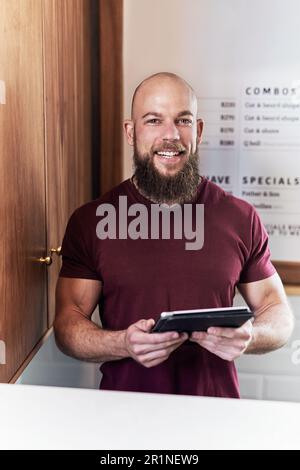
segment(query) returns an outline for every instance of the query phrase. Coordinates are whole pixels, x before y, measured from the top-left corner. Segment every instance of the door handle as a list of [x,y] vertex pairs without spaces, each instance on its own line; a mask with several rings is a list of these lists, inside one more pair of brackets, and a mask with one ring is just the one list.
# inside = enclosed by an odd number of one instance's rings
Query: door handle
[[41,257],[37,260],[42,264],[44,264],[48,266],[52,264],[52,260],[51,256],[46,256],[48,257]]
[[45,264],[45,265],[49,266],[52,264],[53,260],[51,255],[54,253],[58,256],[61,256],[62,253],[61,252],[62,247],[60,246],[56,247],[58,248],[52,248],[49,250],[50,252],[49,256],[44,257],[40,257],[38,260],[41,264]]
[[54,252],[57,256],[61,256],[61,251],[62,247],[60,246],[56,247],[58,248],[51,248],[50,251],[50,257]]

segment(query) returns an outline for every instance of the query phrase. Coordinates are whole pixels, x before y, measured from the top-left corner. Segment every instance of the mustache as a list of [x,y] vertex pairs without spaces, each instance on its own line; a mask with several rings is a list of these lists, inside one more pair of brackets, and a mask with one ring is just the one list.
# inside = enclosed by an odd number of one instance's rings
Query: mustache
[[160,152],[169,151],[173,152],[177,152],[181,153],[186,151],[185,147],[180,144],[171,143],[167,143],[153,149],[153,153]]

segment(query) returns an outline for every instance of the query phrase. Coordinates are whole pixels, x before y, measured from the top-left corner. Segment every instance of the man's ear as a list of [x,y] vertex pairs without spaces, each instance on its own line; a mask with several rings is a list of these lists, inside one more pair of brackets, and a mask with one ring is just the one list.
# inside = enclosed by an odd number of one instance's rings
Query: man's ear
[[125,120],[123,126],[127,139],[129,145],[133,146],[134,144],[134,124],[132,120]]
[[203,130],[204,123],[202,119],[197,119],[197,143],[200,144],[201,142],[201,138]]

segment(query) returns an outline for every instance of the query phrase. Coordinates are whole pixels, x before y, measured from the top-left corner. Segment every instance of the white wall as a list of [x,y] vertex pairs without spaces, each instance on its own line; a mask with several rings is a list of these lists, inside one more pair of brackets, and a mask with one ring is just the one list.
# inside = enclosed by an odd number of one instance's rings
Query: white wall
[[[299,348],[296,343],[300,338],[300,296],[289,296],[289,302],[295,314],[296,321],[294,331],[290,340],[286,346],[274,352],[262,355],[244,355],[236,362],[239,374],[241,393],[244,398],[251,398],[273,400],[300,401],[300,368],[299,353],[295,361],[295,353]],[[245,303],[240,295],[237,295],[234,302],[235,305],[242,305]]]
[[[161,71],[168,71],[180,74],[193,86],[198,96],[207,96],[208,91],[214,96],[237,96],[240,92],[239,85],[244,82],[263,80],[264,85],[279,85],[281,80],[290,85],[300,78],[298,43],[299,43],[300,7],[298,0],[287,0],[283,3],[279,0],[234,0],[124,0],[124,109],[126,118],[130,113],[130,104],[132,93],[140,81],[150,74]],[[124,163],[124,177],[131,175],[131,151],[126,147]]]
[[72,358],[62,353],[56,346],[53,333],[50,336],[27,367],[19,378],[17,383],[31,385],[36,385],[53,386],[83,388],[98,389],[100,384],[101,374],[99,370],[99,364],[83,362]]
[[[81,361],[72,358],[64,354],[57,348],[53,332],[37,353],[16,382],[21,384],[36,385],[68,387],[98,389],[102,375],[99,370],[100,364]],[[97,308],[92,317],[93,321],[99,325],[99,316]]]

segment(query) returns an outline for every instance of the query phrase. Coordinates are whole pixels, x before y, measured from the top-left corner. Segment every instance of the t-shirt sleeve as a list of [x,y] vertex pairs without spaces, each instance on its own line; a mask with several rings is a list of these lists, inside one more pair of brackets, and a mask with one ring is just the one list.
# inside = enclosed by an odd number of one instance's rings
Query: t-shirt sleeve
[[66,229],[62,244],[62,266],[58,277],[80,278],[84,279],[101,280],[101,278],[95,267],[95,258],[93,254],[92,244],[90,234],[89,232],[91,228],[85,224],[85,227],[80,216],[80,214],[77,209],[69,219]]
[[239,283],[245,283],[258,281],[264,279],[273,275],[276,271],[270,259],[270,251],[268,241],[268,235],[264,226],[256,210],[253,207],[251,226],[251,231],[250,250],[240,276]]

